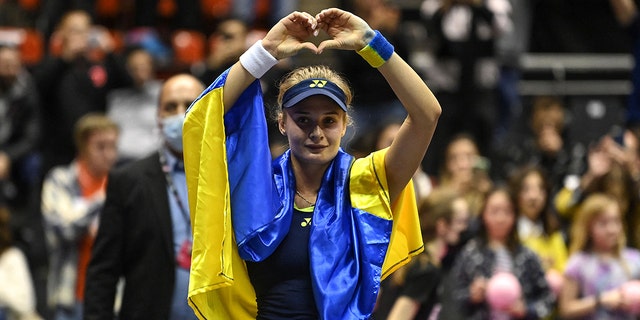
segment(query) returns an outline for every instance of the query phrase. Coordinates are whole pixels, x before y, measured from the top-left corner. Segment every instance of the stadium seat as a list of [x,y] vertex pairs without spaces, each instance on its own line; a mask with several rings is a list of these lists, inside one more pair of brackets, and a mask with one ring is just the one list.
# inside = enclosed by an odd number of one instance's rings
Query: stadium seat
[[122,4],[120,0],[97,0],[95,3],[95,8],[97,17],[102,18],[112,18],[116,17],[121,13],[122,9]]
[[22,8],[26,11],[31,12],[35,12],[39,9],[40,1],[38,0],[19,0],[18,2],[21,8]]
[[201,5],[202,13],[205,17],[212,18],[220,18],[227,17],[231,11],[232,4],[232,0],[201,0]]
[[158,0],[157,7],[157,11],[158,15],[164,18],[170,18],[174,16],[177,10],[177,4],[176,6],[175,0]]
[[206,49],[206,36],[201,32],[193,30],[177,30],[172,34],[171,41],[174,54],[174,62],[179,65],[190,65],[202,61],[204,57]]
[[28,28],[6,27],[0,27],[0,44],[16,46],[20,49],[22,59],[26,66],[36,65],[42,58],[44,54],[44,43],[43,36],[37,30]]

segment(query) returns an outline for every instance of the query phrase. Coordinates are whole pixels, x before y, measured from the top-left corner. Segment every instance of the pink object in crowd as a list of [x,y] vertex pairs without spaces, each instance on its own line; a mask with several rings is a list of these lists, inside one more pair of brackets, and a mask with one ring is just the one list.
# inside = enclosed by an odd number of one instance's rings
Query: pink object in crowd
[[521,286],[517,278],[512,273],[504,272],[500,272],[493,275],[488,281],[486,289],[486,298],[488,303],[492,309],[505,311],[509,309],[520,299],[522,292]]

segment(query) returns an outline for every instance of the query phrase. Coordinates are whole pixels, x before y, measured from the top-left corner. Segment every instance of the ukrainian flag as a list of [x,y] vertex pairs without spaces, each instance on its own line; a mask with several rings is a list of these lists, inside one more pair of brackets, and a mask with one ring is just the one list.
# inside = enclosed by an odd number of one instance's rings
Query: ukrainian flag
[[[258,80],[248,87],[233,107],[225,115],[222,96],[227,70],[189,107],[184,126],[184,153],[193,235],[194,239],[188,301],[199,319],[255,319],[257,311],[255,293],[249,280],[244,260],[260,261],[273,252],[288,230],[293,200],[293,179],[288,178],[290,171],[289,152],[271,163],[261,90]],[[423,250],[413,186],[410,182],[394,205],[389,202],[383,150],[362,159],[355,159],[341,151],[325,174],[317,205],[328,209],[316,211],[334,219],[315,219],[309,244],[315,297],[321,319],[366,319],[372,311],[381,280]],[[348,267],[350,272],[335,272]],[[326,234],[343,235],[331,238]],[[347,288],[336,285],[347,283]]]

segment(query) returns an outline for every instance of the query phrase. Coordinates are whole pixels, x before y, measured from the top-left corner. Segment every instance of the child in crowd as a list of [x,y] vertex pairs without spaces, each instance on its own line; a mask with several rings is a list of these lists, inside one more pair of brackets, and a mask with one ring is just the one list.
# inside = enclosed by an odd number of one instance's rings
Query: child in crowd
[[629,310],[621,289],[623,284],[640,276],[640,251],[625,247],[626,236],[623,227],[620,204],[611,196],[599,193],[595,193],[585,199],[578,212],[572,226],[571,235],[570,257],[566,267],[564,284],[559,298],[560,314],[563,318],[572,319],[636,319]]

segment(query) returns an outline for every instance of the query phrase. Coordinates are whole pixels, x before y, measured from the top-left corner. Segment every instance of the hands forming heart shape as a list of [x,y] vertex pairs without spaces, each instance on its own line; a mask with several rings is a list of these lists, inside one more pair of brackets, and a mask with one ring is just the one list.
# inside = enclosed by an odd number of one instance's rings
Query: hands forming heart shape
[[[296,55],[301,49],[306,49],[318,54],[322,53],[325,49],[359,50],[366,46],[375,34],[369,25],[361,18],[349,12],[335,8],[323,10],[315,16],[305,12],[294,12],[283,18],[270,30],[262,41],[264,48],[272,54],[275,58],[280,59]],[[320,33],[321,29],[330,37],[317,45],[309,41]]]

